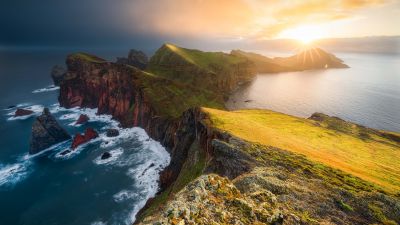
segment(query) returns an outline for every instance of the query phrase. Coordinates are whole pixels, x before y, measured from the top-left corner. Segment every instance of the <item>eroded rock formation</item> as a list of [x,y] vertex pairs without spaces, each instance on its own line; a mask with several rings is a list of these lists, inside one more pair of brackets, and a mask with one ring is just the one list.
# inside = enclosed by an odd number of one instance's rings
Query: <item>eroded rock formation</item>
[[72,138],[67,132],[67,131],[60,126],[56,120],[51,114],[47,107],[45,108],[40,116],[37,117],[32,126],[32,132],[30,142],[30,148],[29,153],[34,154],[39,152],[53,145]]

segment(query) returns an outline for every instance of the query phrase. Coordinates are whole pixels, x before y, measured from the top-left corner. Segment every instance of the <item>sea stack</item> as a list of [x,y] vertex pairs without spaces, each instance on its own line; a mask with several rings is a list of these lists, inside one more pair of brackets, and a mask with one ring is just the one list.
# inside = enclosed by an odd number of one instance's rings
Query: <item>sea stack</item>
[[53,145],[66,140],[70,139],[71,137],[64,128],[61,127],[53,116],[50,112],[48,108],[45,108],[40,116],[37,117],[32,126],[32,132],[30,142],[30,147],[29,154],[35,154]]

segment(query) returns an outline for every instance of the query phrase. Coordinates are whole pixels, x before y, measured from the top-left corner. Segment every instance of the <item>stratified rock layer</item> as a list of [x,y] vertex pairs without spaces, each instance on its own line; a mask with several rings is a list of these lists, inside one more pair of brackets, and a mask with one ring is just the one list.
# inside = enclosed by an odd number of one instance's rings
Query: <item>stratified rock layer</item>
[[30,148],[29,153],[34,154],[39,152],[53,145],[71,138],[67,131],[60,126],[56,120],[51,114],[47,108],[45,108],[40,116],[36,118],[32,126],[32,132],[30,142]]

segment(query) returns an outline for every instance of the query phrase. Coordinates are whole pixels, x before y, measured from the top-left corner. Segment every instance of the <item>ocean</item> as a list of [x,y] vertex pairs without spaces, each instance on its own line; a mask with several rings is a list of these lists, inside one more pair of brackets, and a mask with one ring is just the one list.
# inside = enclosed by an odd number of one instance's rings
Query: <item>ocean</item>
[[[105,129],[118,127],[118,122],[105,115],[96,115],[96,109],[64,109],[57,104],[58,88],[48,88],[52,83],[50,72],[53,65],[63,64],[67,54],[75,51],[68,49],[38,50],[0,51],[0,198],[1,224],[50,225],[86,224],[93,225],[131,224],[140,208],[144,206],[147,199],[155,195],[158,189],[158,172],[169,164],[170,158],[165,148],[150,138],[142,128],[119,129],[121,135],[114,138],[105,137]],[[391,55],[336,53],[352,68],[296,72],[275,74],[259,74],[254,81],[239,89],[232,95],[227,104],[230,109],[251,108],[264,108],[308,118],[313,112],[321,112],[375,128],[400,132],[400,57]],[[48,107],[60,123],[71,134],[84,131],[86,127],[94,127],[101,136],[80,147],[72,154],[62,156],[58,154],[70,146],[71,140],[61,143],[38,155],[28,156],[31,127],[35,117],[41,113],[43,107]],[[17,119],[13,118],[15,108],[7,109],[13,105],[34,110],[35,114]],[[100,51],[90,51],[111,61],[117,56],[127,55],[125,51]],[[87,124],[79,126],[74,124],[80,114],[87,114],[91,118]],[[113,157],[106,160],[99,160],[100,155],[106,151],[112,152]]]
[[[157,142],[148,137],[142,128],[119,129],[120,133],[118,137],[110,138],[105,135],[106,129],[118,127],[118,122],[105,115],[96,115],[96,109],[64,109],[57,104],[58,88],[45,88],[52,84],[50,73],[52,66],[56,64],[64,64],[66,56],[72,50],[24,51],[16,51],[0,52],[0,89],[1,93],[0,106],[0,204],[1,217],[0,224],[31,224],[39,225],[60,224],[58,225],[77,224],[99,225],[106,224],[130,224],[134,221],[136,213],[143,207],[147,199],[155,195],[158,190],[159,171],[168,165],[170,160],[168,152]],[[43,107],[48,107],[59,122],[71,135],[84,131],[86,127],[93,127],[100,133],[99,137],[80,147],[72,154],[62,156],[58,154],[72,145],[70,140],[53,147],[38,155],[32,156],[28,155],[31,127],[35,117],[42,112]],[[34,110],[34,115],[13,119],[15,108],[7,109],[13,105]],[[86,124],[76,127],[75,122],[81,113],[88,115],[91,120]],[[106,52],[95,53],[110,59],[127,54],[125,52]],[[113,156],[106,160],[100,160],[101,155],[106,151],[110,152]]]
[[296,72],[289,72],[274,74],[260,74],[251,82],[240,88],[231,96],[226,105],[231,110],[254,108],[261,109],[268,109],[288,114],[306,118],[315,112],[320,112],[373,128],[400,132],[400,55],[341,53],[334,53],[351,67],[346,69],[338,69],[316,70]]

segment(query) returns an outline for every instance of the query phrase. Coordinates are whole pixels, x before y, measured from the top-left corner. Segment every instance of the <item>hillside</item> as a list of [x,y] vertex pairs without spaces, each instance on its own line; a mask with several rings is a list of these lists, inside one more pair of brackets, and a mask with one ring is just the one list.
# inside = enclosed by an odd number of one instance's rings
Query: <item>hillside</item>
[[250,142],[255,142],[267,146],[271,146],[307,156],[310,159],[341,170],[358,177],[376,184],[389,192],[395,193],[400,192],[400,165],[397,163],[400,158],[400,134],[388,138],[387,133],[378,131],[353,124],[334,117],[329,117],[322,114],[315,114],[309,119],[304,119],[266,110],[246,110],[230,112],[212,109],[204,109],[209,115],[214,126]]
[[256,67],[257,72],[262,73],[270,73],[285,72],[318,69],[341,68],[348,68],[347,64],[344,64],[342,60],[338,58],[334,55],[323,50],[319,48],[306,48],[308,49],[303,49],[295,55],[287,57],[281,57],[269,58],[260,54],[252,53],[239,50],[233,50],[231,54],[242,57],[246,58],[254,63]]
[[139,216],[138,224],[361,224],[398,224],[400,220],[400,204],[399,165],[395,164],[400,158],[399,151],[400,147],[399,134],[374,130],[321,114],[315,114],[308,120],[266,110],[247,110],[231,112],[207,108],[194,112],[196,120],[195,131],[198,135],[189,149],[179,175],[173,184],[149,203]]
[[396,163],[400,158],[399,134],[370,129],[337,118],[315,113],[308,120],[266,110],[223,111],[224,98],[240,84],[249,80],[255,75],[255,64],[245,57],[230,54],[192,50],[166,44],[161,47],[151,59],[145,72],[127,64],[116,64],[88,54],[81,53],[70,55],[67,59],[68,69],[60,83],[59,104],[64,107],[84,107],[97,108],[99,114],[110,114],[125,127],[139,126],[167,149],[171,157],[171,163],[160,175],[160,191],[154,199],[149,200],[137,217],[137,224],[375,224],[400,224],[400,168]]
[[198,50],[182,48],[171,44],[164,44],[161,48],[157,50],[153,57],[151,57],[147,70],[152,73],[185,84],[212,91],[217,95],[221,95],[226,96],[240,84],[250,81],[255,75],[255,69],[253,63],[244,58],[233,55],[220,52],[205,52]]

